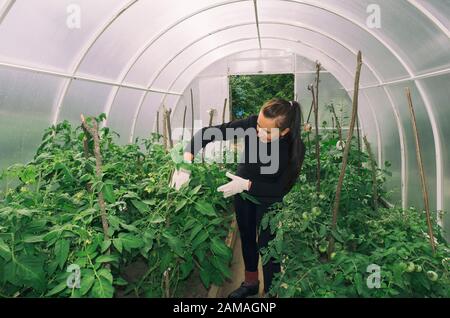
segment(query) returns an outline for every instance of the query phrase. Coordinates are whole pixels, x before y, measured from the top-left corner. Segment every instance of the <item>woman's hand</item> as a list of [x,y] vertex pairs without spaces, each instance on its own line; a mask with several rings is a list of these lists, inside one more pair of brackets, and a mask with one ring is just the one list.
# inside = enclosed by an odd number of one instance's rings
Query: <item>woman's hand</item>
[[[188,170],[181,168],[182,169],[177,169],[173,174],[171,179],[170,186],[174,188],[178,191],[181,187],[188,183],[190,179],[191,172]],[[189,164],[192,163],[194,157],[193,154],[189,153],[190,152],[185,152],[183,156],[184,161]]]
[[226,198],[250,189],[251,184],[250,180],[245,179],[227,172],[226,176],[233,180],[228,183],[218,188],[217,191],[222,192],[223,192],[224,196],[224,198]]

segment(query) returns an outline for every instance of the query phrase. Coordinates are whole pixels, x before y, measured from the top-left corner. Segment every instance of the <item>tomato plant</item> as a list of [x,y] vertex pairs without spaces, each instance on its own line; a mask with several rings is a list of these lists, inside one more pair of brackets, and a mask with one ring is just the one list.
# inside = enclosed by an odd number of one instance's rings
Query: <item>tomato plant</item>
[[[176,296],[180,291],[180,285],[197,269],[204,285],[221,284],[230,274],[228,266],[232,256],[230,249],[224,243],[231,217],[228,201],[215,191],[218,185],[226,181],[225,170],[213,165],[203,164],[192,165],[192,181],[178,192],[169,187],[169,179],[176,166],[162,146],[156,142],[159,137],[155,135],[147,139],[137,139],[134,144],[120,145],[113,140],[116,134],[107,127],[99,131],[103,164],[100,179],[96,175],[92,140],[88,139],[87,149],[83,141],[86,136],[82,129],[65,121],[47,129],[33,160],[25,165],[15,165],[3,172],[2,177],[10,186],[0,196],[0,292],[2,297],[114,297],[119,290],[126,295],[153,297]],[[137,262],[145,263],[144,274],[131,281],[125,279],[127,266]],[[103,193],[107,211],[108,233],[103,233],[98,197],[99,192]],[[74,278],[73,268],[79,268],[79,286],[70,283]],[[101,121],[106,117],[102,115],[88,120]]]
[[[316,194],[316,160],[314,152],[307,151],[300,178],[292,191],[263,218],[261,226],[265,228],[270,227],[272,233],[276,233],[275,238],[263,252],[263,263],[272,257],[282,264],[282,272],[276,275],[271,292],[282,297],[450,297],[449,257],[450,250],[434,220],[437,248],[434,255],[427,239],[427,224],[424,212],[411,208],[404,210],[398,207],[375,209],[373,203],[372,172],[368,163],[368,154],[357,149],[357,141],[353,140],[342,192],[337,230],[331,231],[332,208],[343,152],[335,146],[338,140],[336,132],[330,131],[320,136],[321,158],[321,194]],[[383,183],[390,174],[387,170],[376,169],[376,174],[378,195],[387,197],[388,193],[384,189]],[[370,284],[372,272],[368,268],[373,264],[379,268],[380,284],[375,287]],[[330,234],[336,242],[335,250],[328,259],[327,251]],[[310,132],[304,132],[305,141]]]

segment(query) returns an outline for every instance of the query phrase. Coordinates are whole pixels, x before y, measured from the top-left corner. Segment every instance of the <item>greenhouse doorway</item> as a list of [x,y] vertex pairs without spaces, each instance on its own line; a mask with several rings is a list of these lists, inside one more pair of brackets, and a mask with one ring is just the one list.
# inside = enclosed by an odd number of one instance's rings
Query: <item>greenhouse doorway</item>
[[295,80],[295,76],[291,73],[287,74],[275,74],[253,75],[233,75],[229,76],[229,83],[230,105],[232,120],[245,118],[251,115],[257,115],[262,105],[268,100],[275,98],[280,98],[288,100],[294,100]]

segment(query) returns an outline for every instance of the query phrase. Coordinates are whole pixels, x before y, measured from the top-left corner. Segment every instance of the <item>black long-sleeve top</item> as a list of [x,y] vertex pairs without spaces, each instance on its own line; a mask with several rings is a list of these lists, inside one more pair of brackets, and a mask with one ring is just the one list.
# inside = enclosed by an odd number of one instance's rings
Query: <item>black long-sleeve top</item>
[[[261,173],[261,167],[269,167],[271,163],[264,163],[264,158],[260,158],[259,151],[259,147],[263,146],[258,136],[257,149],[257,154],[250,154],[249,139],[248,135],[242,134],[237,137],[244,137],[245,143],[243,162],[238,164],[237,175],[251,181],[251,186],[248,193],[256,198],[259,202],[269,204],[281,201],[286,192],[285,188],[287,183],[288,172],[290,132],[276,141],[279,145],[279,163],[278,170],[272,174],[265,174]],[[238,120],[210,127],[220,130],[222,136],[205,136],[205,132],[208,127],[204,127],[195,134],[193,140],[186,146],[185,151],[195,155],[210,142],[224,140],[228,140],[234,137],[226,132],[227,128],[237,129],[241,128],[241,131],[251,128],[255,129],[256,135],[257,120],[257,116],[250,116],[244,119]],[[270,156],[271,152],[270,142],[261,151]]]

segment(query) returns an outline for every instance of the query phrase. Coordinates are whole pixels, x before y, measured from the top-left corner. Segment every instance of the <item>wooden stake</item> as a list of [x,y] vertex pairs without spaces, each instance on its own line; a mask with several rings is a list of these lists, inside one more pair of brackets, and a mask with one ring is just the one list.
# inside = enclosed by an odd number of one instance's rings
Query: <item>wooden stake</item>
[[159,140],[160,130],[159,123],[160,119],[159,121],[159,111],[157,111],[156,118],[156,125],[158,137],[158,142]]
[[191,87],[190,91],[191,101],[191,141],[193,140],[194,132],[194,106],[193,91]]
[[167,115],[164,105],[163,108],[163,142],[164,148],[167,152],[168,148],[168,144],[167,127],[167,121],[166,117]]
[[[213,119],[215,112],[215,110],[213,108],[208,111],[209,116],[209,120],[208,127],[211,127],[212,125]],[[202,161],[204,161],[205,155],[205,148],[203,148],[202,153]]]
[[[100,138],[98,132],[98,125],[96,120],[93,120],[93,128],[89,127],[86,122],[83,114],[81,114],[81,118],[82,124],[85,130],[92,136],[94,143],[94,153],[96,161],[96,175],[99,180],[103,179],[102,178],[102,160],[100,148]],[[98,201],[100,209],[101,214],[101,218],[104,235],[105,240],[109,239],[108,231],[109,227],[107,219],[106,208],[103,192],[99,190],[98,197]]]
[[367,139],[366,136],[363,136],[363,140],[369,157],[369,162],[371,167],[372,177],[372,193],[374,210],[377,211],[378,209],[378,192],[377,183],[376,172],[377,174],[375,160],[372,152],[370,144]]
[[333,115],[332,120],[333,118],[336,125],[337,131],[338,131],[339,141],[342,141],[342,130],[339,119],[338,118],[335,111],[334,106],[332,103],[330,106]]
[[[340,199],[341,192],[346,168],[350,149],[351,147],[351,142],[358,112],[358,102],[359,86],[360,76],[362,64],[362,55],[360,50],[357,57],[357,64],[354,87],[353,105],[352,110],[352,115],[348,134],[347,139],[345,146],[343,157],[342,165],[337,185],[333,209],[332,224],[332,232],[336,231]],[[331,234],[328,247],[328,257],[330,260],[331,254],[334,250],[334,238]]]
[[320,164],[320,152],[319,129],[319,124],[318,105],[319,89],[320,75],[320,71],[321,67],[320,63],[316,62],[316,77],[315,81],[316,87],[315,94],[313,89],[312,91],[313,93],[314,108],[315,118],[315,126],[316,137],[315,135],[316,143],[315,147],[316,151],[316,161],[317,159],[316,173],[317,183],[316,187],[317,197],[320,193],[320,173],[321,169]]
[[168,130],[167,132],[169,147],[171,150],[173,147],[172,131],[171,128],[171,115],[172,109],[170,109],[166,111],[167,129]]
[[185,106],[184,110],[183,119],[182,134],[182,141],[184,141],[185,126],[186,120],[187,106]]
[[361,157],[360,159],[361,149],[360,133],[359,124],[359,118],[358,116],[356,120],[357,130],[357,137],[358,155],[358,173],[360,176],[361,172]]
[[431,248],[432,246],[433,253],[435,253],[435,245],[430,213],[429,200],[428,190],[426,180],[425,172],[424,172],[422,155],[420,141],[417,126],[415,113],[412,101],[410,89],[406,87],[406,93],[412,124],[415,140],[417,162],[420,174],[421,184],[423,197],[425,208],[428,227],[428,232]]
[[[225,119],[226,109],[228,99],[226,98],[225,97],[222,113],[222,122],[220,123],[224,124],[225,123]],[[226,161],[226,159],[223,148],[223,144],[221,140],[220,145],[220,154],[222,158],[224,164]]]

